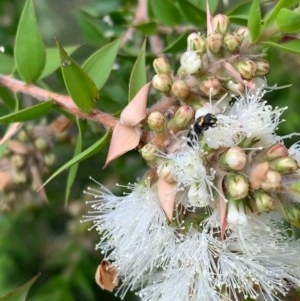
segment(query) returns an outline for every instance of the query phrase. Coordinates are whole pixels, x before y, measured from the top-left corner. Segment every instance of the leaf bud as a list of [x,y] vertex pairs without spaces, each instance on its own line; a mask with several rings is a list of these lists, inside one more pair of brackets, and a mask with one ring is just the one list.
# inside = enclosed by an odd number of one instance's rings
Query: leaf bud
[[274,159],[288,156],[288,151],[286,147],[282,144],[281,143],[277,143],[273,145],[267,150],[267,155],[266,155],[268,160],[272,160]]
[[245,177],[242,175],[235,173],[229,173],[225,178],[225,184],[227,191],[230,196],[232,200],[239,200],[244,198],[248,195],[249,189],[249,185]]
[[240,74],[243,79],[250,80],[255,76],[257,68],[256,69],[256,65],[253,61],[249,60],[243,60],[245,61],[240,61],[234,64],[234,65],[236,69]]
[[178,79],[173,82],[173,84],[171,90],[173,94],[176,98],[183,99],[187,98],[190,92],[190,89],[186,81],[179,79]]
[[220,14],[218,14],[212,18],[212,24],[213,30],[216,34],[217,33],[224,35],[228,30],[230,23],[229,19],[226,15]]
[[247,160],[245,152],[239,147],[238,146],[234,146],[230,148],[221,156],[220,160],[221,166],[221,167],[226,170],[240,170],[244,168],[246,164]]
[[200,89],[204,94],[208,96],[212,96],[212,97],[218,94],[221,88],[221,84],[217,77],[213,76],[211,76],[204,79],[200,82]]
[[237,51],[240,45],[241,41],[239,37],[239,36],[232,34],[228,33],[224,38],[224,44],[229,51],[232,52]]
[[170,65],[167,60],[168,59],[162,58],[164,57],[161,57],[154,59],[153,63],[153,67],[154,69],[157,74],[169,74],[171,73],[171,69]]
[[184,129],[187,127],[194,117],[195,112],[194,111],[192,107],[185,105],[184,105],[180,107],[175,114],[171,122],[172,122],[172,126],[176,128],[176,130],[179,130]]
[[269,211],[273,209],[275,205],[275,201],[269,194],[262,190],[255,190],[253,193],[253,195],[258,211],[261,212]]
[[158,155],[159,150],[158,149],[154,144],[148,143],[149,144],[145,144],[139,151],[144,159],[147,161],[152,161],[156,159]]
[[197,72],[201,69],[202,65],[201,59],[198,54],[194,51],[186,51],[181,55],[180,62],[181,65],[180,72],[184,74],[193,74]]
[[211,34],[208,36],[206,41],[207,47],[211,52],[215,54],[219,53],[222,47],[223,43],[223,39],[222,35],[218,33],[213,33],[215,34]]
[[170,92],[172,84],[172,80],[168,75],[164,74],[157,74],[153,76],[152,80],[152,84],[154,88],[160,92],[165,93],[166,93]]
[[270,65],[268,61],[264,60],[259,60],[255,61],[255,63],[257,68],[256,71],[255,76],[263,76],[269,73],[270,69]]
[[152,130],[157,134],[162,134],[165,132],[167,125],[164,115],[161,112],[155,111],[151,113],[150,114],[148,117],[147,122],[151,130]]
[[287,157],[278,158],[273,160],[269,162],[269,166],[274,170],[278,172],[283,174],[287,174],[295,172],[298,168],[298,164],[296,160],[292,158],[287,156]]
[[261,188],[266,191],[274,191],[279,190],[279,189],[281,186],[281,174],[276,171],[272,170],[268,170],[262,183],[261,184]]
[[203,37],[196,33],[192,33],[188,36],[187,41],[187,47],[188,51],[193,51],[198,52],[202,54],[205,52],[206,48],[206,43]]

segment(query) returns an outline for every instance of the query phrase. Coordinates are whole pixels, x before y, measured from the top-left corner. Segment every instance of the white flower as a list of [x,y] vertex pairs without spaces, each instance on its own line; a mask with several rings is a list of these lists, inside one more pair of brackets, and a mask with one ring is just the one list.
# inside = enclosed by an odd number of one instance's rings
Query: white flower
[[180,59],[181,69],[180,69],[183,73],[187,74],[191,74],[195,73],[201,68],[202,64],[201,60],[197,53],[194,51],[187,51],[183,53]]
[[299,165],[300,165],[300,141],[297,142],[290,146],[289,151],[289,155],[296,160]]

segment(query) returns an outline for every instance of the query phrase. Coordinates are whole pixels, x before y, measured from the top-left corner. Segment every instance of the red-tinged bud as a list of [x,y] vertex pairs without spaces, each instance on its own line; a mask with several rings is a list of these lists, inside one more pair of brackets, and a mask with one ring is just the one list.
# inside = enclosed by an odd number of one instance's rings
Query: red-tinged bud
[[288,151],[286,147],[282,144],[280,143],[276,143],[269,148],[267,152],[267,159],[270,160],[276,159],[279,158],[288,156]]
[[278,158],[273,160],[269,162],[269,166],[276,171],[283,174],[287,174],[295,172],[298,168],[298,164],[297,161],[292,158],[287,156],[287,157]]
[[265,176],[264,180],[261,184],[261,188],[266,191],[276,191],[280,189],[281,185],[281,175],[277,171],[269,170],[268,170]]
[[192,33],[188,36],[187,41],[187,50],[189,51],[193,51],[201,53],[201,54],[205,52],[206,48],[206,43],[203,37],[196,33]]
[[148,117],[147,122],[151,130],[152,130],[157,134],[162,134],[166,131],[167,125],[166,120],[164,116],[161,112],[155,111],[156,112],[152,112]]
[[218,33],[213,33],[215,34],[211,34],[207,37],[206,42],[207,47],[211,52],[215,54],[219,53],[222,47],[223,43],[223,37],[222,35]]
[[212,96],[212,97],[218,94],[221,88],[221,84],[217,77],[211,76],[202,80],[200,84],[200,89],[204,94],[208,96]]
[[184,105],[180,107],[175,114],[171,122],[172,122],[172,126],[175,127],[176,130],[186,129],[186,128],[192,120],[194,117],[195,112],[194,111],[191,106]]
[[197,72],[201,69],[202,65],[201,59],[197,53],[198,52],[192,51],[186,51],[181,55],[180,62],[181,66],[180,69],[180,73],[185,74],[193,74]]
[[139,151],[144,159],[147,161],[151,161],[155,160],[158,156],[159,152],[158,148],[154,145],[150,143],[144,145]]
[[244,168],[246,164],[247,160],[245,152],[240,148],[236,146],[230,148],[221,156],[220,161],[221,167],[225,170],[240,170]]
[[257,68],[255,63],[253,61],[249,60],[243,60],[245,61],[240,61],[234,64],[234,66],[236,69],[240,74],[243,79],[250,80],[255,76]]
[[268,61],[264,60],[259,60],[255,61],[255,62],[257,69],[255,75],[258,76],[263,76],[269,73],[270,69],[270,65]]
[[173,82],[173,84],[171,90],[174,96],[179,99],[186,99],[188,96],[190,92],[190,89],[186,81],[184,80],[178,79]]
[[241,95],[245,90],[245,85],[241,83],[236,81],[231,80],[227,82],[226,86],[230,91],[236,95]]
[[269,211],[273,209],[275,205],[275,201],[269,194],[262,190],[255,190],[253,193],[253,195],[257,208],[258,211],[261,212]]
[[225,184],[227,191],[229,195],[232,200],[239,200],[244,198],[248,195],[249,189],[249,185],[245,177],[242,175],[235,173],[229,173],[225,178]]
[[168,59],[162,58],[164,57],[161,57],[154,59],[153,63],[153,67],[154,69],[157,74],[169,74],[171,73],[171,69],[170,65],[167,60]]
[[218,14],[212,18],[212,24],[213,30],[216,34],[217,33],[224,35],[228,30],[230,23],[229,19],[226,15],[220,14]]
[[237,35],[232,34],[228,33],[224,38],[224,44],[229,51],[232,52],[237,51],[241,43],[241,40],[239,36]]
[[168,93],[171,91],[172,81],[172,80],[168,75],[164,74],[157,74],[153,76],[152,80],[152,84],[154,88],[160,92],[164,93]]

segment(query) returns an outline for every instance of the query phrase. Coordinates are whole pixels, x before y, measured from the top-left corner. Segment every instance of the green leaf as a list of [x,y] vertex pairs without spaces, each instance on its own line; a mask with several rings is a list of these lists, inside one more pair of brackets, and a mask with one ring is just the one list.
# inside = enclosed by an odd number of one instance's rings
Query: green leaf
[[290,185],[290,188],[298,192],[300,192],[300,181],[297,181],[293,183]]
[[[86,127],[86,121],[81,120],[77,118],[78,135],[76,140],[76,144],[73,157],[75,157],[81,153],[82,147],[83,138]],[[71,188],[74,182],[77,172],[79,164],[80,163],[74,163],[70,168],[68,174],[66,187],[65,200],[65,205],[67,205],[69,199]]]
[[2,53],[0,53],[0,73],[3,74],[11,74],[14,70],[15,66],[14,59],[10,56],[6,54]]
[[45,64],[46,58],[45,50],[43,42],[37,23],[34,11],[32,0],[27,0],[24,7],[18,26],[16,36],[14,52],[15,54],[15,60],[18,71],[25,82],[29,83],[35,81],[41,74],[43,70]]
[[62,172],[67,169],[73,165],[82,161],[94,155],[100,151],[103,147],[108,137],[110,132],[108,131],[102,138],[85,150],[79,154],[75,157],[74,157],[62,166],[55,172],[45,181],[40,189],[46,185],[58,175]]
[[186,49],[187,42],[187,38],[189,34],[190,33],[184,33],[180,36],[170,44],[162,51],[165,53],[175,53],[179,52],[187,50]]
[[[56,47],[52,47],[54,48],[47,48],[46,51],[46,63],[43,71],[40,77],[39,76],[40,79],[44,78],[48,76],[58,69],[60,66],[60,57]],[[67,53],[71,54],[76,50],[78,49],[78,46],[69,46],[64,48]]]
[[[189,0],[193,5],[199,9],[204,12],[206,12],[206,1],[200,0]],[[211,13],[214,13],[216,10],[219,3],[219,0],[209,0],[209,8]],[[179,1],[180,3],[180,0]]]
[[180,7],[180,10],[183,15],[188,22],[193,24],[197,26],[204,26],[206,23],[206,13],[198,8],[187,0],[181,0],[177,2]]
[[3,296],[0,297],[0,301],[25,301],[27,296],[28,292],[33,284],[37,279],[40,276],[38,275],[37,275],[23,285],[17,288],[16,288]]
[[157,31],[157,27],[158,27],[156,23],[154,22],[150,22],[146,23],[134,25],[134,29],[135,28],[141,32],[145,35],[152,35],[156,33]]
[[247,27],[249,28],[251,41],[254,42],[257,40],[260,34],[261,26],[261,20],[260,1],[258,0],[253,0],[251,5],[249,13],[249,17]]
[[159,0],[149,0],[149,5],[155,17],[158,21],[159,23],[164,24],[169,26],[173,26],[178,24],[178,20],[180,20],[180,15],[178,10],[173,1],[169,0],[157,1]]
[[277,16],[276,20],[281,32],[286,33],[295,33],[299,31],[300,29],[300,11],[292,11],[288,9],[284,8],[282,9],[281,9]]
[[146,41],[145,39],[142,46],[138,56],[131,72],[130,78],[129,80],[128,103],[146,83],[146,66],[145,57]]
[[281,44],[280,44],[273,42],[263,42],[263,44],[269,45],[273,47],[277,48],[281,50],[290,52],[295,53],[300,53],[300,39],[295,39]]
[[252,1],[247,1],[249,2],[239,4],[239,5],[235,7],[227,14],[230,19],[233,20],[231,19],[237,20],[235,19],[244,20],[248,20],[249,18],[249,12],[251,7]]
[[121,40],[122,39],[116,39],[116,40],[98,50],[87,59],[84,63],[82,67],[94,81],[97,88],[101,89],[109,76],[116,58]]
[[48,114],[51,110],[53,106],[53,101],[52,100],[44,102],[43,102],[33,106],[12,113],[4,116],[0,117],[0,123],[1,123],[22,122],[39,118]]
[[76,61],[71,58],[56,39],[57,46],[59,50],[61,61],[61,67],[64,80],[67,90],[76,105],[82,110],[89,113],[94,106],[97,99],[98,101],[98,91],[96,85],[86,72],[78,65]]

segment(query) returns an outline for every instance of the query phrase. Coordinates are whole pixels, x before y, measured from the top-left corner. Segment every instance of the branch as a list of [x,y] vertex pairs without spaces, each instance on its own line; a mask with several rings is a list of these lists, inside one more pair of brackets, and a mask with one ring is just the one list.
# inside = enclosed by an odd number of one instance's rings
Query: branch
[[60,107],[64,110],[67,111],[77,118],[87,119],[98,123],[106,127],[113,128],[116,124],[118,120],[109,114],[103,112],[96,109],[93,109],[91,113],[87,113],[83,112],[77,107],[69,96],[65,95],[58,94],[41,88],[33,85],[28,85],[25,83],[10,76],[0,75],[0,85],[1,85],[16,93],[21,93],[32,97],[40,101],[46,101],[51,99]]

